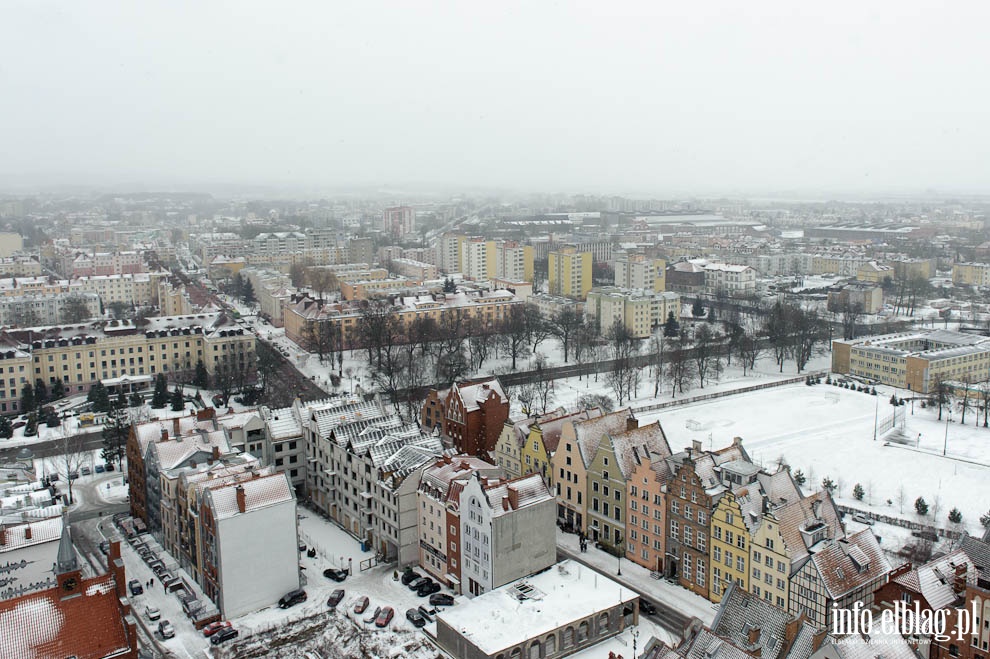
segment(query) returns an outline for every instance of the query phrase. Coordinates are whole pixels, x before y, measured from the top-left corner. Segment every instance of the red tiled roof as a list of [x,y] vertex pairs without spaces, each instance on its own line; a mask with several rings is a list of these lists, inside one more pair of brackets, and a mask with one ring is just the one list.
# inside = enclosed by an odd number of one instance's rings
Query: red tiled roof
[[60,589],[55,588],[9,600],[0,601],[0,656],[21,659],[62,659],[73,656],[83,659],[99,659],[125,654],[129,649],[127,625],[121,613],[113,579],[109,574],[82,580],[76,595],[62,598]]

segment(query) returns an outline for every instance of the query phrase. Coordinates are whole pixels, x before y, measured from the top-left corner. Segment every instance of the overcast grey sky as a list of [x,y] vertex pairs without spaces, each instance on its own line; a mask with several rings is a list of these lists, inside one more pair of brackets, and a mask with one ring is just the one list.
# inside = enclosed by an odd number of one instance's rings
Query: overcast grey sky
[[0,1],[0,182],[108,184],[138,181],[151,185],[221,182],[315,185],[396,185],[505,186],[527,191],[593,191],[650,193],[757,193],[792,190],[906,191],[930,189],[990,193],[990,42],[985,35],[990,15],[987,2],[615,2],[611,1],[307,2]]

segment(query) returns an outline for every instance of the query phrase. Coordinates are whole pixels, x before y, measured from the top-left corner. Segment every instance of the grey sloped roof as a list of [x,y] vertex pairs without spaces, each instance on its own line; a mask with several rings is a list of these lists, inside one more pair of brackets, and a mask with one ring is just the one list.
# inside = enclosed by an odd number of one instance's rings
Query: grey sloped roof
[[753,628],[761,629],[757,646],[761,648],[760,659],[776,659],[782,655],[787,625],[792,616],[759,597],[740,588],[734,582],[724,595],[715,619],[712,624],[713,633],[742,647],[749,646],[748,635]]

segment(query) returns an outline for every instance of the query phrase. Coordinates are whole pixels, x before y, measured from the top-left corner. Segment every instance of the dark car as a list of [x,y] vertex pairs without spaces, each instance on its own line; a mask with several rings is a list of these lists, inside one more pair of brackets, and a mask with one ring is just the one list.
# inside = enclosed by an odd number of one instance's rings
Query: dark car
[[430,596],[429,603],[432,606],[450,606],[454,605],[454,597],[445,593],[435,593]]
[[433,622],[435,616],[437,612],[435,609],[429,609],[421,605],[416,608],[424,618],[429,622]]
[[390,623],[394,615],[394,609],[388,605],[381,610],[374,623],[377,627],[384,628]]
[[421,628],[425,626],[427,621],[418,609],[412,608],[407,610],[406,617],[416,628]]
[[644,599],[640,599],[639,608],[641,612],[648,615],[652,615],[656,614],[657,610],[655,606],[650,602]]
[[359,614],[363,613],[368,607],[370,603],[370,599],[366,596],[362,596],[356,600],[354,604],[354,613]]
[[285,595],[280,599],[278,604],[279,608],[285,609],[307,600],[307,595],[304,589],[298,589],[290,592]]
[[327,602],[329,608],[336,608],[339,603],[341,602],[345,595],[344,589],[335,589],[332,593]]
[[420,577],[415,579],[408,583],[408,588],[414,591],[418,589],[422,585],[433,580],[427,577]]
[[416,590],[417,595],[420,597],[425,597],[437,593],[441,590],[440,584],[436,582],[431,581],[420,585]]
[[407,586],[415,580],[421,578],[421,575],[412,570],[410,570],[405,572],[402,576],[400,580],[402,584]]
[[128,585],[131,595],[135,596],[143,593],[143,586],[139,580],[135,579],[129,581]]
[[207,625],[203,630],[204,637],[209,637],[221,631],[226,628],[229,628],[233,625],[228,621],[217,621]]
[[330,568],[323,571],[323,576],[336,582],[343,582],[347,578],[348,574],[346,570],[341,570]]
[[239,634],[238,630],[231,627],[227,627],[217,632],[210,637],[210,641],[212,645],[219,645],[231,639],[237,638]]

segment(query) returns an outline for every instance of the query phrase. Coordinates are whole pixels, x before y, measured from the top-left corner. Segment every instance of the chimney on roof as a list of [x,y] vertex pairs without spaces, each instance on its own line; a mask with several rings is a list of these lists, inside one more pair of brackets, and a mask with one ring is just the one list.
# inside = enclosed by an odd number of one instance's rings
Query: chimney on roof
[[220,456],[220,450],[219,446],[214,445],[212,448],[212,458],[214,461],[219,460]]
[[29,523],[25,527],[25,539],[28,540],[32,539],[32,529]]
[[954,566],[953,590],[957,595],[963,593],[966,588],[966,581],[968,565],[964,562]]
[[821,505],[821,500],[817,500],[812,503],[812,512],[813,516],[816,520],[821,519],[820,514]]
[[180,426],[179,417],[175,417],[173,420],[173,433],[177,438],[180,434]]
[[513,510],[519,509],[519,496],[518,489],[511,486],[507,488],[509,504],[510,504]]
[[742,446],[742,442],[743,442],[742,438],[737,436],[733,438],[733,446],[740,447]]
[[638,419],[631,414],[627,417],[626,424],[626,432],[633,430],[638,429],[639,425]]
[[502,505],[503,511],[509,511],[511,506],[510,505],[509,497],[505,495],[502,499]]
[[236,495],[237,506],[240,513],[246,513],[246,496],[244,486],[239,484],[235,489]]
[[754,626],[749,629],[747,636],[747,641],[750,646],[754,646],[758,644],[760,638],[761,628],[760,626]]
[[0,546],[6,546],[6,527],[0,522]]
[[702,450],[702,442],[699,440],[692,440],[692,452],[701,454]]
[[161,434],[161,440],[166,442],[169,438],[169,434],[167,429],[163,428],[162,427]]
[[209,407],[200,410],[196,412],[197,421],[203,421],[213,419],[215,416],[215,408]]

